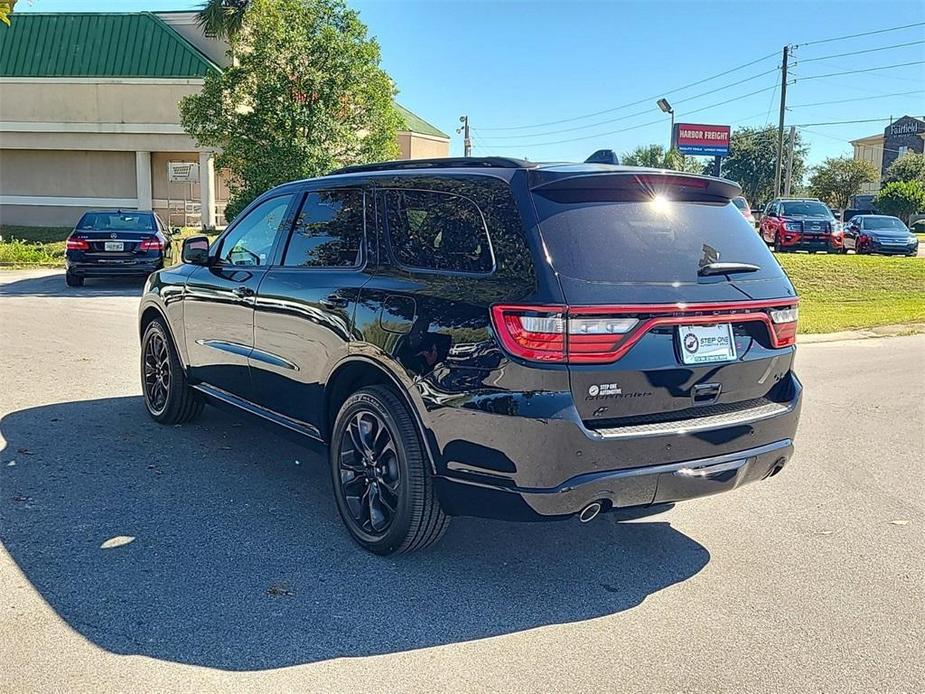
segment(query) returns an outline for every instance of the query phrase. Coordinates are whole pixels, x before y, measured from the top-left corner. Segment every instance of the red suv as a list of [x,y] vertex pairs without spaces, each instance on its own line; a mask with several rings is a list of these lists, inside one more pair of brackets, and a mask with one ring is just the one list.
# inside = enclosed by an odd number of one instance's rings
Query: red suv
[[766,243],[773,244],[774,250],[778,252],[804,250],[811,252],[825,251],[841,253],[845,252],[841,223],[836,220],[831,210],[822,202],[816,199],[775,199],[768,204],[760,222],[760,234]]

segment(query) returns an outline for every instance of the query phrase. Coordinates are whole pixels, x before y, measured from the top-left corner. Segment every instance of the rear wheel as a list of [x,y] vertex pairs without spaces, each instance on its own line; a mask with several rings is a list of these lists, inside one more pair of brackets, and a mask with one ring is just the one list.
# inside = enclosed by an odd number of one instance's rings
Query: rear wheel
[[204,403],[200,395],[189,386],[177,353],[168,332],[159,319],[155,319],[147,327],[142,339],[141,362],[141,379],[145,405],[149,415],[156,421],[163,424],[178,424],[190,421],[201,413]]
[[68,270],[65,277],[66,285],[70,287],[79,287],[83,286],[84,282],[84,278],[73,273]]
[[430,467],[411,415],[403,401],[389,387],[372,386],[360,390],[347,398],[336,418],[331,438],[330,463],[336,503],[342,519],[354,540],[367,550],[380,555],[413,552],[435,543],[445,532],[449,521],[434,493]]

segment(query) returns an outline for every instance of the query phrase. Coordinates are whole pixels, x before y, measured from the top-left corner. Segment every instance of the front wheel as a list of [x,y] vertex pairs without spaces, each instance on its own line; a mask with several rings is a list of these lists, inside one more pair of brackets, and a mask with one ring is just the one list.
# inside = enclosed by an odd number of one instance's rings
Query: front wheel
[[775,237],[773,244],[774,251],[777,253],[781,253],[784,252],[784,249],[780,242],[780,238],[776,236]]
[[429,462],[409,410],[395,392],[385,386],[374,386],[358,390],[344,402],[334,423],[330,449],[330,464],[335,497],[340,516],[354,540],[368,551],[381,555],[410,552],[425,548],[439,540],[447,528],[449,520],[434,493]]
[[190,421],[201,413],[204,403],[200,395],[189,386],[177,353],[167,330],[159,319],[155,319],[147,326],[142,339],[141,362],[141,378],[144,401],[148,414],[156,421],[163,424],[180,424]]

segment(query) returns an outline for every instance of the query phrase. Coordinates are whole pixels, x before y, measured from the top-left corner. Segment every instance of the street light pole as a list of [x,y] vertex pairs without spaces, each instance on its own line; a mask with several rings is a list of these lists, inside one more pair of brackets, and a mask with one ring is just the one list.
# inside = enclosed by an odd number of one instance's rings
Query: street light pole
[[656,102],[660,110],[670,115],[670,134],[668,151],[670,152],[675,147],[674,132],[674,117],[675,115],[673,109],[667,100],[662,98]]
[[459,119],[463,126],[457,129],[457,133],[463,133],[464,139],[464,156],[468,158],[471,156],[471,144],[469,122],[468,115],[462,115]]

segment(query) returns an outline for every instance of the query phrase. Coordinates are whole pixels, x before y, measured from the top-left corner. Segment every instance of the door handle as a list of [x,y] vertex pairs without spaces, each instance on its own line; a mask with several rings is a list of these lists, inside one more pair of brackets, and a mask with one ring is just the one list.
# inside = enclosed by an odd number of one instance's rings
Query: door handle
[[239,285],[232,289],[232,293],[241,298],[253,296],[255,293],[253,289],[244,285]]
[[343,297],[336,294],[332,294],[320,300],[320,304],[324,307],[329,309],[344,308],[348,307],[348,300]]

